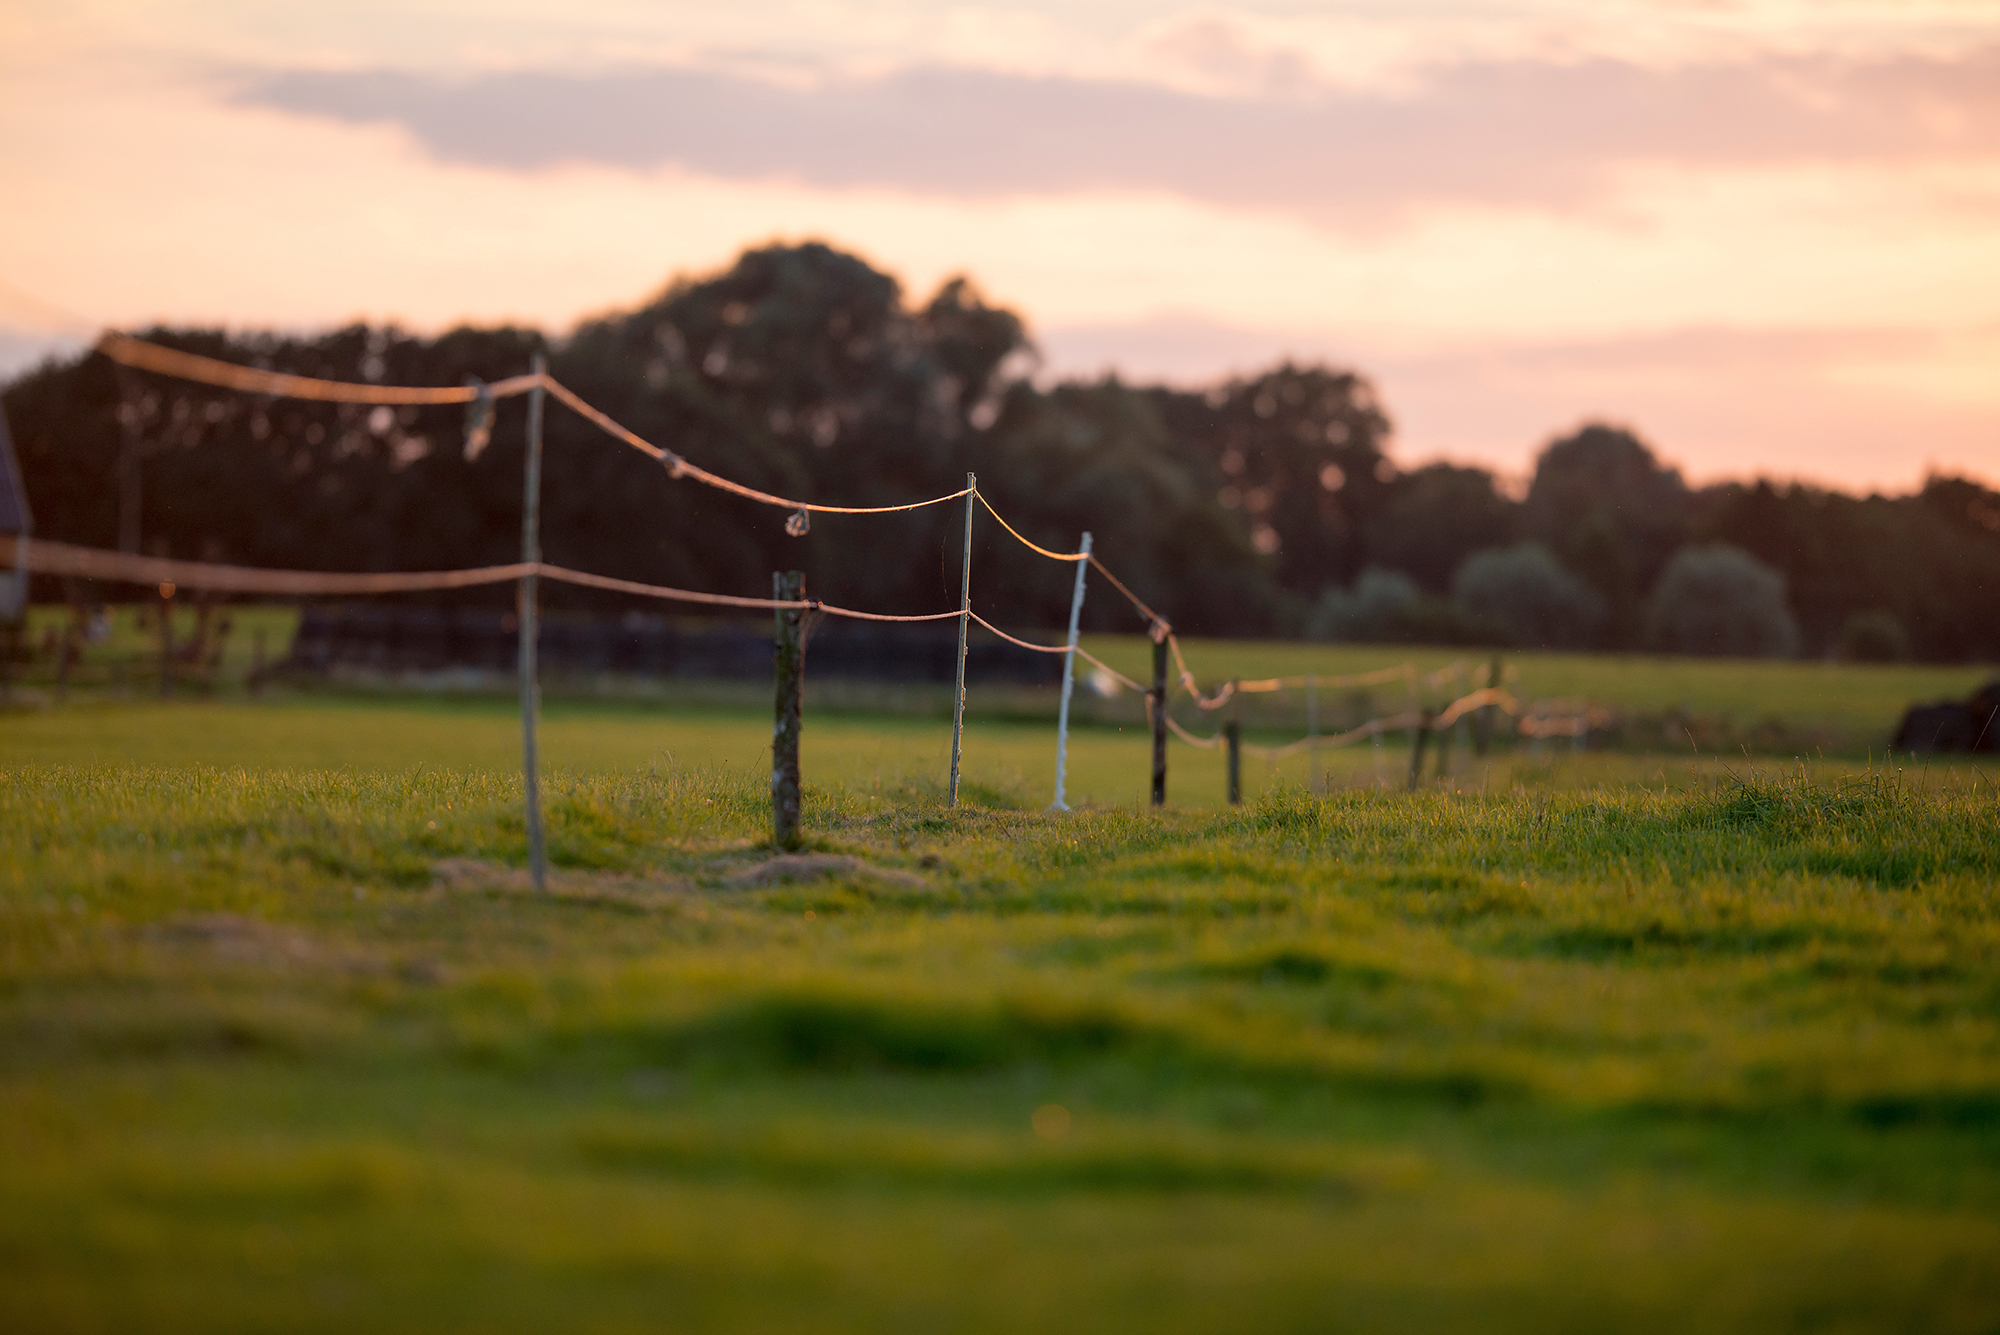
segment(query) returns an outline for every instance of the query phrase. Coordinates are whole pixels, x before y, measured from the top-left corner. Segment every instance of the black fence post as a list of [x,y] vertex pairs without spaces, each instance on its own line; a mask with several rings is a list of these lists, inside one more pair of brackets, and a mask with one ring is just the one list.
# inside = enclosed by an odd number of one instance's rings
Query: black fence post
[[1228,802],[1232,805],[1240,805],[1242,800],[1241,785],[1241,748],[1240,723],[1233,720],[1227,723],[1224,729],[1227,747],[1227,788]]
[[1423,755],[1426,742],[1434,716],[1433,711],[1426,709],[1421,712],[1421,720],[1414,732],[1414,736],[1408,787],[1409,791],[1416,791],[1421,783]]
[[1151,802],[1153,806],[1163,806],[1166,800],[1167,766],[1167,664],[1168,648],[1165,635],[1156,627],[1153,649],[1153,684],[1149,695],[1152,705],[1151,715],[1152,751]]
[[[1475,752],[1480,757],[1484,757],[1489,753],[1495,705],[1487,704],[1478,710],[1475,722]],[[1487,685],[1489,689],[1497,689],[1502,682],[1503,668],[1501,655],[1495,654],[1490,661]]]
[[[774,842],[778,847],[788,849],[798,846],[801,799],[799,748],[802,720],[803,649],[801,632],[803,608],[782,607],[775,609],[775,717],[772,748],[773,764],[771,782]],[[774,601],[798,603],[804,600],[804,572],[774,573]]]

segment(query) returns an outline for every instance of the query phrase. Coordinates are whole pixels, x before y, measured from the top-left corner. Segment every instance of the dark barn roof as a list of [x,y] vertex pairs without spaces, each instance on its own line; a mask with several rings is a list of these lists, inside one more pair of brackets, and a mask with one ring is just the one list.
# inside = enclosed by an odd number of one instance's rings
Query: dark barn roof
[[4,408],[0,408],[0,534],[14,534],[31,532],[32,525],[24,486],[7,426]]

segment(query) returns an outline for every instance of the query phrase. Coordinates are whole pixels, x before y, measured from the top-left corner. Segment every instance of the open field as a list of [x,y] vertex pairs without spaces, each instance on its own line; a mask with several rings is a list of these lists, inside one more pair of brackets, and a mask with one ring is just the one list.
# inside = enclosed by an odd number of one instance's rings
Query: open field
[[[1251,805],[1135,809],[1144,742],[1103,728],[1083,734],[1078,767],[1106,806],[1064,817],[1044,814],[1048,728],[985,722],[969,739],[973,803],[953,813],[936,802],[944,733],[927,719],[807,718],[809,866],[768,864],[760,715],[559,701],[547,723],[553,894],[522,884],[514,724],[503,701],[347,699],[69,708],[7,716],[0,751],[0,1328],[26,1330],[1808,1330],[1993,1331],[2000,1309],[2000,800],[1992,768],[1724,763],[1691,755],[1496,755],[1487,771],[1412,795],[1350,787],[1320,799],[1264,778]],[[1196,764],[1220,787],[1218,758],[1179,750],[1175,789],[1196,803]]]
[[[1881,755],[1904,708],[1916,701],[1963,698],[2000,669],[1981,665],[1867,665],[1509,651],[1510,689],[1523,700],[1582,698],[1610,708],[1619,720],[1598,742],[1635,750],[1679,750],[1693,737],[1707,749],[1772,756],[1823,754],[1858,759]],[[1407,662],[1423,674],[1462,664],[1458,683],[1426,691],[1429,704],[1484,683],[1490,651],[1402,646],[1188,640],[1184,647],[1191,668],[1208,688],[1232,678],[1359,674]],[[67,688],[79,700],[142,699],[158,695],[157,632],[142,626],[131,608],[116,608],[105,639],[88,644]],[[544,679],[550,701],[595,699],[723,707],[731,713],[768,711],[768,690],[762,684],[635,679],[566,678],[559,674]],[[233,624],[210,682],[183,667],[180,695],[241,699],[260,634],[267,663],[287,653],[298,618],[295,608],[235,605],[226,610]],[[880,687],[813,680],[808,652],[809,708],[928,719],[949,717],[948,687]],[[1241,697],[1247,736],[1267,742],[1290,741],[1306,731],[1304,694]],[[1015,687],[977,687],[967,701],[973,718],[1024,721],[1054,719],[1056,691]],[[1403,687],[1385,686],[1357,692],[1327,689],[1319,700],[1322,727],[1333,730],[1409,706]],[[1134,679],[1150,680],[1150,645],[1144,636],[1085,636],[1085,647]],[[1080,719],[1113,727],[1144,723],[1142,703],[1127,691],[1106,699],[1080,688],[1076,708]],[[53,659],[46,657],[22,674],[15,690],[37,704],[55,698]],[[64,625],[64,608],[35,608],[28,637],[39,645]],[[1217,724],[1182,701],[1175,712],[1191,730],[1206,736]],[[194,637],[195,611],[183,606],[176,613],[176,642]],[[419,683],[371,680],[344,684],[378,694]],[[432,694],[465,680],[466,674],[434,674],[424,684]],[[510,688],[503,677],[483,681],[484,693],[497,696]],[[1057,643],[1057,632],[1030,630],[1031,638]]]

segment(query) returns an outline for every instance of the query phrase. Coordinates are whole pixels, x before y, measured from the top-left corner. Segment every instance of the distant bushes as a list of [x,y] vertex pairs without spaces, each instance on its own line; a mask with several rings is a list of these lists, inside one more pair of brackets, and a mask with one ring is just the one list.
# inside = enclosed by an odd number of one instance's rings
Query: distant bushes
[[1453,601],[1466,620],[1485,624],[1514,645],[1543,648],[1582,648],[1593,644],[1606,619],[1605,600],[1593,589],[1565,568],[1540,543],[1526,542],[1511,547],[1477,552],[1460,567],[1452,583]]
[[1447,600],[1425,594],[1410,576],[1370,566],[1362,571],[1351,590],[1329,585],[1306,618],[1306,638],[1317,640],[1380,643],[1486,643],[1492,638],[1492,631]]
[[1799,650],[1799,628],[1785,600],[1785,577],[1737,547],[1717,543],[1681,549],[1668,563],[1647,605],[1646,636],[1649,646],[1670,653],[1748,657],[1791,657]]

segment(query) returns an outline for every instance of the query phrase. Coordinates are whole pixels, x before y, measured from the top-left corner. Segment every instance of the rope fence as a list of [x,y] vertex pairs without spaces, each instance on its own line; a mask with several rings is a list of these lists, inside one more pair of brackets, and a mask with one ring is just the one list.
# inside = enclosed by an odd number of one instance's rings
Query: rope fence
[[[972,623],[1025,651],[1066,655],[1058,744],[1056,808],[1065,809],[1061,784],[1067,743],[1070,664],[1081,657],[1114,683],[1144,694],[1154,738],[1153,801],[1165,802],[1165,739],[1169,733],[1193,748],[1230,750],[1231,801],[1238,800],[1237,757],[1241,751],[1272,762],[1303,750],[1316,754],[1374,738],[1384,733],[1408,729],[1415,740],[1410,781],[1418,779],[1425,737],[1438,735],[1441,773],[1453,725],[1479,711],[1481,753],[1494,710],[1509,716],[1524,737],[1568,736],[1578,742],[1611,715],[1582,701],[1543,701],[1525,709],[1501,683],[1514,677],[1495,660],[1486,686],[1459,694],[1436,711],[1419,706],[1422,697],[1466,685],[1469,666],[1463,659],[1426,673],[1407,663],[1370,672],[1228,680],[1205,692],[1188,664],[1173,626],[1107,566],[1086,535],[1076,552],[1057,551],[1031,540],[999,513],[968,473],[964,489],[926,499],[893,505],[845,506],[781,496],[720,476],[637,434],[549,374],[539,353],[530,373],[488,383],[425,387],[336,381],[229,363],[107,330],[95,347],[121,366],[240,392],[323,402],[402,406],[473,405],[466,426],[466,457],[476,457],[489,437],[494,400],[529,394],[529,456],[521,562],[423,572],[337,572],[271,569],[154,557],[25,537],[0,545],[0,566],[109,582],[158,586],[164,599],[177,588],[289,596],[360,595],[458,589],[514,582],[522,589],[523,726],[530,798],[531,850],[541,847],[534,803],[533,651],[535,581],[541,579],[632,596],[707,606],[774,611],[778,618],[781,670],[790,633],[794,679],[787,688],[797,695],[799,614],[814,613],[887,624],[958,620],[960,683],[954,715],[952,801],[956,801],[967,627]],[[540,560],[538,520],[543,396],[552,397],[613,439],[664,465],[669,476],[790,512],[785,531],[802,537],[812,514],[872,515],[906,512],[965,499],[966,548],[961,605],[957,610],[919,614],[891,614],[846,608],[803,597],[803,576],[774,576],[774,592],[798,596],[758,598],[676,588],[568,569]],[[971,532],[974,500],[1014,539],[1044,559],[1076,566],[1068,643],[1048,646],[1017,637],[970,610]],[[1168,657],[1180,689],[1199,711],[1212,714],[1237,698],[1304,688],[1307,698],[1308,736],[1271,748],[1242,743],[1236,720],[1206,738],[1190,732],[1168,714]],[[1078,616],[1092,569],[1137,612],[1154,647],[1154,682],[1151,688],[1106,663],[1078,644]],[[1357,690],[1400,683],[1412,707],[1332,734],[1317,732],[1318,689]],[[788,829],[779,796],[787,780],[793,792],[791,833],[796,836],[796,776],[773,775],[780,842]],[[796,718],[790,752],[796,769]]]

